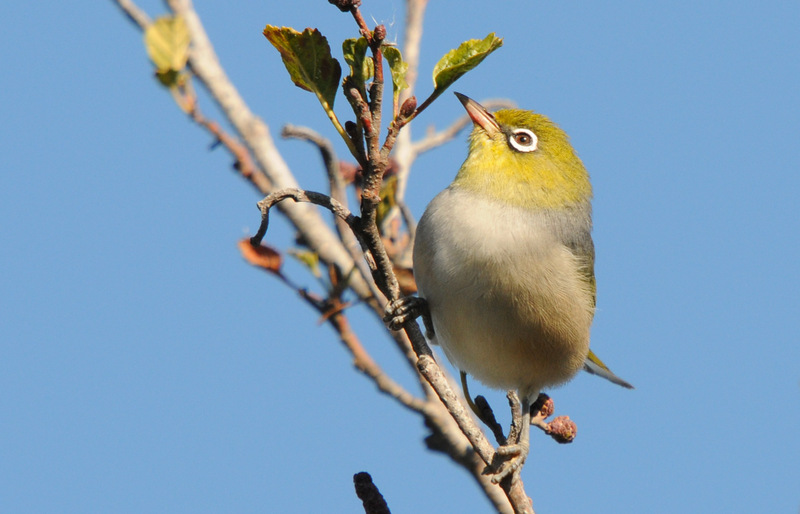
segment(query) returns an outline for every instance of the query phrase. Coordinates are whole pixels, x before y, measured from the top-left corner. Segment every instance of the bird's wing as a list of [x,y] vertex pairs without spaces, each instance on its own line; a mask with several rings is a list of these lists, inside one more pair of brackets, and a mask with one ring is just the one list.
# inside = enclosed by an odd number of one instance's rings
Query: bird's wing
[[[568,241],[567,244],[571,250],[582,262],[581,270],[582,276],[589,286],[592,296],[592,304],[596,305],[596,281],[594,271],[595,254],[593,241],[590,234],[587,230],[571,241]],[[623,387],[633,389],[631,384],[616,375],[590,350],[584,364],[584,370],[591,374],[597,375]]]
[[584,365],[584,370],[591,374],[597,375],[625,388],[631,389],[635,388],[631,384],[616,375],[590,350]]
[[577,231],[571,234],[571,237],[562,239],[564,243],[570,250],[580,261],[580,266],[579,270],[583,279],[589,286],[592,297],[592,305],[596,305],[596,283],[594,271],[595,257],[595,249],[588,226],[586,229]]

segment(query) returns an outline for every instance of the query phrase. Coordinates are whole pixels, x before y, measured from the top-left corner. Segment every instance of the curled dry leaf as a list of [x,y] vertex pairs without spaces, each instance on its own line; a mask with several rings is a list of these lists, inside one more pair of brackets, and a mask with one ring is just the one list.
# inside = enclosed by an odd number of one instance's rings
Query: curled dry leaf
[[267,271],[280,275],[281,271],[282,259],[281,255],[276,249],[262,244],[255,247],[251,245],[249,237],[239,241],[238,245],[244,259],[250,264],[264,269]]

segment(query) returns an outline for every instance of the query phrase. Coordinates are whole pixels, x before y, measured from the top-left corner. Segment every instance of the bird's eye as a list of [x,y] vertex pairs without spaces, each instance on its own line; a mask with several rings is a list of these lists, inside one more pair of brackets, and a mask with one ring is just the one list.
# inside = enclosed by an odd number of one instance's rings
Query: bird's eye
[[508,140],[511,147],[520,152],[531,152],[536,150],[537,148],[538,139],[534,133],[527,129],[515,129],[509,136]]

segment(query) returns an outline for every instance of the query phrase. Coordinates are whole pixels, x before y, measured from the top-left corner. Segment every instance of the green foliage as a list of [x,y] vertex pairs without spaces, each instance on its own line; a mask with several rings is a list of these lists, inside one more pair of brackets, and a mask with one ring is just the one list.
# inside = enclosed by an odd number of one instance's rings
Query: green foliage
[[435,66],[433,72],[433,77],[435,89],[433,96],[438,96],[459,78],[482,62],[486,57],[502,45],[503,40],[491,33],[483,39],[472,39],[464,42],[457,48],[444,55]]
[[291,28],[267,25],[263,33],[269,41],[280,53],[284,64],[292,80],[298,87],[315,93],[323,107],[328,112],[332,111],[336,93],[341,75],[341,67],[338,61],[331,56],[330,49],[326,38],[316,29],[307,28],[301,33]]
[[176,16],[165,16],[157,19],[144,30],[144,43],[148,54],[156,69],[156,76],[162,84],[168,87],[176,87],[183,79],[182,69],[183,71],[188,61],[188,52],[190,41],[190,34],[183,18]]
[[373,63],[372,58],[366,56],[368,45],[368,41],[363,37],[346,39],[342,45],[343,54],[345,61],[350,66],[350,72],[349,76],[352,86],[357,88],[361,93],[365,97],[365,84],[373,75]]
[[393,97],[396,104],[400,92],[408,87],[405,77],[408,69],[408,64],[403,61],[401,53],[398,48],[393,46],[383,45],[382,50],[385,58],[389,65],[393,84]]
[[303,249],[291,249],[287,252],[302,264],[317,278],[321,278],[322,274],[319,268],[320,259],[318,254],[312,251]]
[[[359,128],[363,124],[370,125],[369,119],[363,117],[364,106],[357,97],[367,101],[367,81],[374,77],[376,66],[381,65],[373,60],[377,55],[386,60],[392,81],[394,116],[397,123],[392,125],[385,150],[390,151],[396,135],[392,130],[399,130],[418,115],[459,78],[482,62],[487,56],[502,45],[502,40],[492,33],[483,39],[468,40],[449,52],[436,64],[433,75],[435,88],[432,93],[419,107],[414,96],[409,98],[402,106],[398,105],[400,93],[409,86],[406,80],[408,66],[397,47],[387,44],[372,47],[372,57],[368,56],[372,40],[365,36],[347,39],[342,43],[342,50],[345,61],[349,67],[349,73],[342,83],[346,93],[355,88],[360,94],[350,98]],[[334,101],[342,72],[339,62],[332,57],[327,39],[316,29],[307,28],[301,33],[291,28],[267,25],[263,32],[267,39],[280,53],[284,64],[292,80],[298,87],[315,93],[326,113],[352,154],[357,158],[363,157],[363,151],[359,151],[359,144],[340,121],[333,110]],[[370,37],[375,38],[375,46],[385,37],[385,28],[379,24]]]

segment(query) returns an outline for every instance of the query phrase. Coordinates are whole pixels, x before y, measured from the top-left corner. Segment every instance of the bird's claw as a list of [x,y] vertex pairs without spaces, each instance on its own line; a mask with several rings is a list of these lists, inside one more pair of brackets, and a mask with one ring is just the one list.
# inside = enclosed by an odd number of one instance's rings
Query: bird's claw
[[391,330],[400,330],[405,323],[427,313],[427,303],[423,298],[409,296],[397,299],[388,303],[385,309],[383,320]]
[[527,441],[522,441],[516,444],[509,444],[498,447],[496,452],[498,457],[502,459],[497,469],[491,477],[491,481],[496,484],[500,482],[518,470],[522,467],[528,455],[530,446]]

